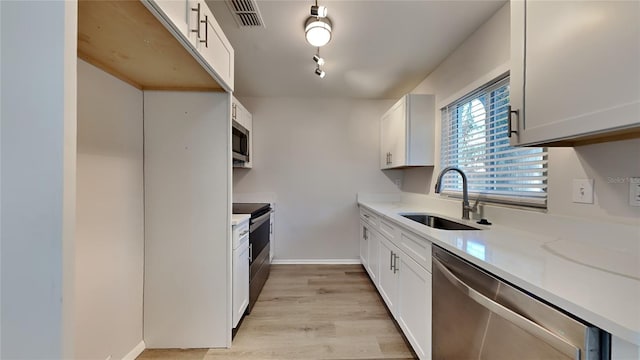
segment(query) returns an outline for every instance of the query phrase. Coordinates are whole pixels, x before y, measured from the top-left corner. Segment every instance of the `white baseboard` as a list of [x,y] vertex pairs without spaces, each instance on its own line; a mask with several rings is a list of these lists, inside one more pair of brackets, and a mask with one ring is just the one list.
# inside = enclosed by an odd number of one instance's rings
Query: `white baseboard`
[[127,354],[121,359],[123,360],[134,360],[145,350],[146,346],[143,339],[139,344],[138,344]]
[[272,264],[297,264],[320,265],[338,265],[357,264],[361,264],[360,259],[273,259]]

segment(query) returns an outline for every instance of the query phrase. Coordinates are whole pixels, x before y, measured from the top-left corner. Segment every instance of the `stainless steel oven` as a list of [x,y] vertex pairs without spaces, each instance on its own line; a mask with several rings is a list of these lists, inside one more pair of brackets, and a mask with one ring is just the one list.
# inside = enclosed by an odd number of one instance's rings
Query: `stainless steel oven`
[[549,359],[600,360],[609,358],[609,347],[610,335],[600,329],[575,318],[547,304],[444,250],[434,246],[433,251],[433,301],[432,305],[433,321],[433,346],[432,351],[434,359],[483,359],[492,360],[533,359]]

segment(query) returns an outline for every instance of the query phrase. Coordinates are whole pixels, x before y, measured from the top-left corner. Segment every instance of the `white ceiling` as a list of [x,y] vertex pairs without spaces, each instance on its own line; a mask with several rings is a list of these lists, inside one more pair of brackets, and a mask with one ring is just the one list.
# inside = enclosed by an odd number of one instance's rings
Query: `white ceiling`
[[333,36],[330,43],[321,48],[321,56],[327,60],[323,68],[327,74],[323,80],[314,74],[315,64],[312,58],[316,49],[306,42],[303,27],[313,1],[287,0],[257,0],[266,28],[239,28],[223,0],[206,0],[235,50],[235,94],[239,96],[305,96],[365,98],[375,99],[397,98],[410,91],[470,35],[504,4],[507,0],[456,0],[442,1],[420,0],[349,0],[320,0],[318,4],[328,6],[328,16],[333,23]]

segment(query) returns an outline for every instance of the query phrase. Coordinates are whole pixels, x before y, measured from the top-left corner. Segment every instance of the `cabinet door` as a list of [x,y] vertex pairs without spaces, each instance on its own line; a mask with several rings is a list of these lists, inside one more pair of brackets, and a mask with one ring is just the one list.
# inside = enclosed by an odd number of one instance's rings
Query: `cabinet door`
[[399,101],[388,111],[384,114],[381,120],[381,168],[391,168],[404,165],[406,161],[406,98],[403,98]]
[[249,303],[249,253],[248,240],[246,240],[243,245],[242,245],[233,251],[233,274],[232,278],[233,288],[233,296],[232,300],[233,306],[233,313],[232,317],[234,329],[242,317]]
[[399,324],[414,350],[420,359],[431,359],[431,313],[432,281],[432,274],[402,252],[398,261],[398,292],[396,317]]
[[362,221],[360,224],[360,240],[359,238],[360,256],[361,264],[366,268],[368,264],[368,243],[369,231]]
[[393,267],[395,263],[397,266],[397,257],[399,253],[398,249],[390,242],[385,238],[381,236],[380,238],[379,253],[379,265],[380,269],[378,281],[378,289],[380,294],[395,318],[397,304],[396,304],[398,289],[398,278],[397,267]]
[[202,26],[200,37],[198,41],[197,48],[199,52],[215,73],[233,90],[234,84],[234,50],[213,15],[209,8],[203,0],[197,0],[201,5],[201,9],[200,22]]
[[[270,259],[272,262],[275,252],[275,242],[274,227],[274,223],[275,211],[271,213],[270,218],[270,232],[269,236],[270,246]],[[276,210],[275,209],[275,204],[271,204],[272,209]]]
[[640,126],[640,65],[640,1],[536,1],[511,1],[511,105],[519,114],[512,119],[512,126],[519,132],[511,138],[512,145],[542,144],[578,136],[584,136]]
[[[190,30],[191,8],[188,0],[153,0],[153,2],[173,25],[179,32],[183,34],[185,38],[191,39]],[[194,30],[196,29],[194,24]]]
[[368,238],[367,242],[368,248],[367,255],[367,264],[366,269],[370,277],[374,284],[378,285],[379,271],[379,250],[380,235],[375,231],[368,227]]

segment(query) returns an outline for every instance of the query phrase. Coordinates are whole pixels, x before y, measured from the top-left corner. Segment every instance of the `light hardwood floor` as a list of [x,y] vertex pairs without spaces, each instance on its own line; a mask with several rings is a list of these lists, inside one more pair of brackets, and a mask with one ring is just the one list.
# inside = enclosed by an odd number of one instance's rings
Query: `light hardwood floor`
[[207,360],[220,359],[393,359],[398,360],[415,359],[415,355],[400,333],[361,265],[273,265],[270,276],[251,314],[245,317],[230,349],[164,350],[146,350],[139,356],[138,360],[199,359]]

